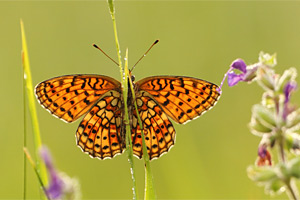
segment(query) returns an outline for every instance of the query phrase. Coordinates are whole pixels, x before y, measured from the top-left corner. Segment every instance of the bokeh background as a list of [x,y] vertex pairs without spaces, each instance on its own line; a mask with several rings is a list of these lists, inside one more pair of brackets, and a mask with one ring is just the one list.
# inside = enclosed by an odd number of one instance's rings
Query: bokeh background
[[[252,1],[116,1],[116,13],[119,38],[123,56],[127,46],[129,50],[129,62],[132,66],[156,38],[161,41],[138,66],[134,71],[137,80],[151,75],[181,75],[197,77],[219,84],[232,61],[237,58],[242,58],[249,64],[256,62],[260,51],[278,54],[277,72],[281,72],[286,68],[293,66],[300,70],[299,50],[300,44],[300,3],[295,1]],[[111,19],[106,1],[0,1],[0,56],[1,76],[0,83],[1,95],[0,169],[1,173],[0,192],[0,199],[22,199],[23,181],[23,117],[22,80],[20,18],[24,20],[34,85],[49,78],[61,75],[81,73],[107,75],[119,80],[119,69],[109,60],[91,45],[95,43],[102,47],[108,55],[116,59],[116,52]],[[252,105],[261,101],[262,90],[254,84],[250,85],[243,83],[231,88],[224,86],[222,96],[215,108],[196,120],[184,125],[174,125],[177,132],[176,144],[170,152],[155,161],[151,162],[158,199],[243,199],[288,198],[285,194],[273,197],[266,196],[263,188],[256,185],[247,177],[246,168],[256,160],[257,148],[260,139],[249,132],[247,125],[250,120]],[[132,199],[132,182],[126,154],[104,161],[90,158],[77,147],[75,141],[75,134],[79,121],[67,124],[55,118],[37,104],[37,108],[43,142],[52,152],[57,168],[80,181],[83,199]],[[27,194],[30,199],[39,199],[38,183],[32,168],[28,166],[28,183]],[[143,197],[144,179],[144,171],[143,162],[135,158],[137,182],[140,197]],[[29,126],[28,145],[33,154],[32,133]],[[300,95],[296,94],[292,100],[299,101]]]

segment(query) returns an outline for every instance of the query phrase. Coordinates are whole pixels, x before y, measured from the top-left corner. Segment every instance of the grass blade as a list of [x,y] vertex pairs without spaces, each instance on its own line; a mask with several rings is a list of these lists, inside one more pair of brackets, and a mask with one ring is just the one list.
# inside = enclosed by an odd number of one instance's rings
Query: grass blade
[[34,170],[35,174],[36,173],[38,180],[45,195],[47,200],[50,200],[50,198],[47,193],[41,177],[39,172],[38,171],[36,166],[27,148],[25,146],[23,149],[25,157],[26,158],[30,161],[29,162]]
[[[26,91],[26,85],[24,79],[23,80],[23,114],[23,134],[23,147],[26,148],[27,146],[27,129],[26,118],[27,114],[26,107],[26,94],[25,89]],[[27,186],[26,188],[27,178],[27,161],[26,156],[24,153],[23,162],[23,200],[27,199],[26,198],[26,194]],[[23,69],[23,75],[24,73],[24,67]]]
[[[141,120],[140,115],[138,110],[136,101],[134,101],[134,104],[137,115],[139,126],[141,127],[141,131],[143,147],[143,156],[145,164],[145,190],[144,199],[147,200],[153,199],[157,199],[156,195],[155,190],[154,184],[153,177],[150,164],[149,156],[147,152],[145,141],[145,138],[143,130],[143,125]],[[132,94],[132,98],[135,99],[135,92],[133,86],[132,80],[130,79],[129,78],[130,83],[130,87]]]
[[46,184],[48,183],[48,179],[45,166],[44,164],[40,162],[40,159],[38,154],[38,150],[41,146],[41,140],[39,127],[38,120],[36,112],[35,104],[35,100],[32,82],[30,67],[27,45],[25,34],[24,26],[22,21],[21,19],[21,23],[22,45],[22,62],[23,64],[24,76],[25,92],[27,97],[30,116],[31,116],[31,119],[34,136],[34,141],[36,160],[36,167],[37,171],[39,174],[43,183]]
[[[138,199],[137,195],[136,186],[135,170],[134,166],[133,155],[132,143],[130,126],[128,112],[127,101],[128,87],[126,87],[124,94],[126,94],[126,100],[124,100],[125,115],[128,115],[124,117],[127,122],[126,125],[126,149],[128,156],[128,160],[130,164],[131,170],[132,179],[133,183],[133,199]],[[128,49],[126,49],[125,66],[124,71],[125,69],[125,77],[129,77],[128,68]],[[128,85],[128,79],[126,79],[124,84]],[[125,90],[125,87],[124,88]]]

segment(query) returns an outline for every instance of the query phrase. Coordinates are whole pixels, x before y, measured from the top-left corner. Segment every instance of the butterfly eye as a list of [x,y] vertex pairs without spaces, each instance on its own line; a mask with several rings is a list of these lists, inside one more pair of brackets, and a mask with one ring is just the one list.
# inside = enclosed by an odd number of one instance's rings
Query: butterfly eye
[[133,75],[131,75],[131,80],[134,81],[135,81],[135,76]]

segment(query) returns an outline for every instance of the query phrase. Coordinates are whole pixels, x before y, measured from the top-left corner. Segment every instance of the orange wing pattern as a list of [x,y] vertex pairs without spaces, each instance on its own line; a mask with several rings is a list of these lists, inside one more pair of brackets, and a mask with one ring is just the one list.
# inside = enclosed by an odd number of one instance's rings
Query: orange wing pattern
[[113,89],[119,89],[121,84],[117,81],[112,78],[106,76],[94,75],[69,75],[53,78],[42,82],[36,86],[35,91],[37,98],[42,106],[50,112],[50,113],[67,122],[73,122],[88,111],[95,102],[105,93]]
[[[124,109],[121,94],[121,83],[110,77],[97,75],[69,75],[58,77],[44,81],[36,86],[35,90],[37,98],[42,106],[56,116],[67,122],[72,122],[87,113],[81,122],[76,132],[77,144],[81,149],[92,157],[97,157],[101,159],[110,158],[123,152],[126,144],[125,139],[125,125],[123,121]],[[178,76],[156,76],[143,79],[135,83],[136,100],[143,125],[146,145],[150,160],[157,158],[168,151],[174,145],[175,139],[175,130],[168,116],[179,123],[184,123],[199,116],[214,106],[221,94],[217,90],[218,86],[212,83],[202,80],[188,77]],[[130,98],[128,99],[133,149],[134,153],[138,158],[142,158],[142,137],[140,127],[137,120],[137,114],[133,106],[134,100]]]
[[122,119],[122,113],[121,106],[122,108],[121,96],[118,91],[113,90],[109,92],[98,102],[95,105],[84,118],[81,122],[77,130],[76,137],[78,146],[80,146],[83,151],[88,153],[91,156],[101,158],[99,159],[111,158],[118,154],[122,153],[125,148],[125,134],[122,128],[123,124]]
[[[145,136],[145,141],[150,160],[154,158],[157,158],[168,151],[170,147],[174,145],[175,139],[175,130],[172,124],[169,120],[167,116],[162,110],[160,106],[152,99],[148,93],[144,92],[138,92],[136,99],[141,119],[143,123],[144,134]],[[138,123],[137,119],[137,115],[134,109],[133,111],[132,120],[132,135],[133,151],[135,155],[139,158],[141,158],[143,153],[142,146],[142,142],[141,129]]]
[[137,90],[145,91],[152,95],[153,98],[160,104],[167,115],[177,122],[181,124],[193,119],[199,116],[214,106],[220,96],[220,92],[217,91],[218,86],[212,83],[199,79],[189,77],[177,76],[153,76],[141,80],[136,83]]

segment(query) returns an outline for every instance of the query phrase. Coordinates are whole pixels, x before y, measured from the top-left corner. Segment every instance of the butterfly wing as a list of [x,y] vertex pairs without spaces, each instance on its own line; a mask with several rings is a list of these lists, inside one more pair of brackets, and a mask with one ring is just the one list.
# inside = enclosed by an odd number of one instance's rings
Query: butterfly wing
[[106,94],[98,101],[84,118],[81,122],[77,130],[76,136],[78,145],[83,151],[88,153],[91,156],[101,158],[99,159],[111,158],[118,154],[122,153],[125,147],[124,135],[122,135],[123,131],[121,127],[122,127],[122,113],[121,106],[122,108],[121,96],[120,92],[113,90]]
[[[146,92],[141,91],[137,93],[136,98],[138,109],[143,126],[143,130],[145,137],[145,141],[150,160],[154,158],[157,158],[170,149],[170,147],[174,145],[175,139],[175,130],[172,124],[157,102],[153,100],[151,96]],[[137,115],[133,106],[132,127],[132,139],[134,156],[135,155],[140,158],[141,158],[143,154],[142,145],[142,140],[141,129],[138,123]]]
[[199,116],[214,106],[220,96],[220,92],[217,90],[218,86],[212,83],[208,82],[204,80],[194,78],[181,76],[153,76],[141,80],[136,83],[137,91],[145,91],[152,95],[153,98],[160,104],[167,115],[177,122],[181,124],[193,119]]
[[40,83],[36,86],[35,91],[37,98],[42,106],[46,108],[49,112],[59,118],[60,118],[66,122],[73,122],[88,111],[95,102],[100,99],[102,95],[109,91],[120,87],[120,83],[114,79],[106,76],[94,75],[69,75],[65,76],[62,76],[50,79]]

